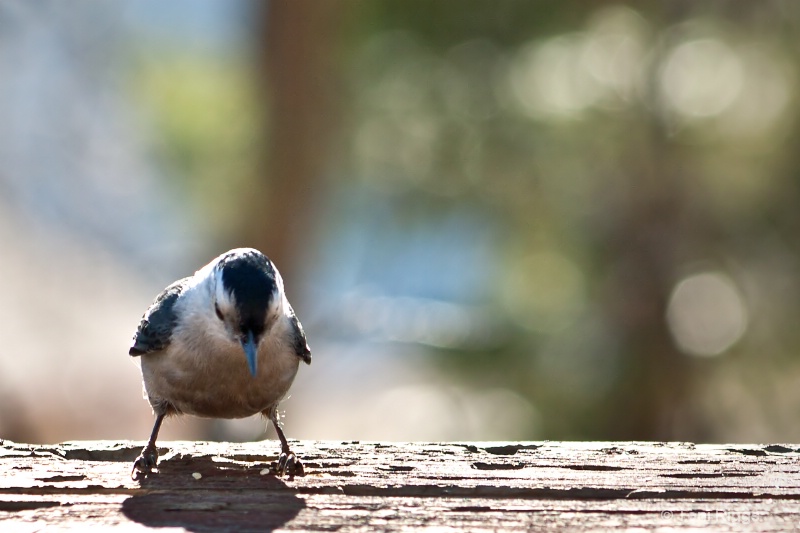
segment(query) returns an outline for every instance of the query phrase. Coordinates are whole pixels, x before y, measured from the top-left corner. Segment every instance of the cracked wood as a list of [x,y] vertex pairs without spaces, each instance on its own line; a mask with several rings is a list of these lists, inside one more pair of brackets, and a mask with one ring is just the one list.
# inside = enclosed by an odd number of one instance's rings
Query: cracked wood
[[279,447],[272,441],[249,443],[161,442],[159,472],[136,482],[129,477],[131,465],[143,443],[98,441],[39,446],[4,441],[0,447],[0,530],[12,524],[15,531],[34,531],[51,526],[95,526],[141,529],[170,526],[190,531],[239,531],[290,530],[391,531],[433,527],[464,529],[515,529],[564,528],[577,531],[626,527],[710,528],[719,531],[771,531],[800,527],[800,448],[796,445],[697,445],[686,443],[595,442],[387,443],[296,442],[291,446],[306,465],[307,476],[291,480],[274,476],[268,471]]

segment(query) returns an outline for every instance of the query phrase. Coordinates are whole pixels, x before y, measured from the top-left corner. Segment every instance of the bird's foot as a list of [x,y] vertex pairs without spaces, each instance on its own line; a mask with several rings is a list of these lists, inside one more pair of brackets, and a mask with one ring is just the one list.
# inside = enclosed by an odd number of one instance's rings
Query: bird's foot
[[158,458],[158,452],[155,446],[148,444],[142,451],[138,458],[134,462],[131,474],[132,479],[138,479],[139,475],[146,476],[151,473],[152,469],[157,466]]
[[296,476],[305,476],[303,464],[291,450],[286,450],[281,453],[278,459],[277,463],[273,463],[273,467],[277,475],[282,476],[288,476],[291,480]]

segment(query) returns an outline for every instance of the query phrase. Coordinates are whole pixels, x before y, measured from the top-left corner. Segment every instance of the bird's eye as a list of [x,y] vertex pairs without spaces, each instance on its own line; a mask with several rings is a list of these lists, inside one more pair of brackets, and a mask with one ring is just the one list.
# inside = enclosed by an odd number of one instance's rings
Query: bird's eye
[[222,313],[218,305],[218,304],[215,303],[215,311],[216,315],[220,320],[224,320]]

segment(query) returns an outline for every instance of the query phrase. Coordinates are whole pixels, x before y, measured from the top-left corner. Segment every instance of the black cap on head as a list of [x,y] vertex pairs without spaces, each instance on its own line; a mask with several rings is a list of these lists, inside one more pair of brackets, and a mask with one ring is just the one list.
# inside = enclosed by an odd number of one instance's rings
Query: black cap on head
[[267,311],[271,305],[274,293],[277,289],[275,270],[267,257],[259,252],[254,250],[243,252],[234,252],[222,258],[219,264],[222,274],[223,287],[233,296],[239,314],[241,333],[252,332],[257,338],[263,335]]

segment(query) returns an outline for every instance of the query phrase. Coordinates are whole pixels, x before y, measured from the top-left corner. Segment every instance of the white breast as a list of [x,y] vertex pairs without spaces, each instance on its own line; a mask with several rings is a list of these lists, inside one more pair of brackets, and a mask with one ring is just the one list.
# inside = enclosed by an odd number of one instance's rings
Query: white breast
[[249,372],[244,352],[240,345],[226,339],[200,333],[194,328],[177,331],[167,350],[142,356],[142,370],[145,388],[151,403],[156,410],[165,403],[180,412],[204,417],[223,418],[241,418],[268,410],[276,405],[287,393],[295,377],[300,360],[293,351],[285,334],[284,324],[278,323],[260,343],[258,353],[257,375],[253,377]]

